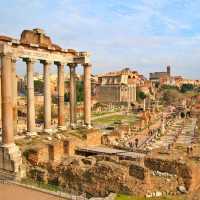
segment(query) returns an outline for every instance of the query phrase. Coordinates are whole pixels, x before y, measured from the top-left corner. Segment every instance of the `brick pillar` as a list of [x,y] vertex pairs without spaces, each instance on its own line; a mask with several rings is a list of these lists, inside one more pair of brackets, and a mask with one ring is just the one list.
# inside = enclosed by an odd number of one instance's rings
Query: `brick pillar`
[[84,69],[84,123],[89,129],[91,126],[91,65],[89,64],[85,64],[83,65]]

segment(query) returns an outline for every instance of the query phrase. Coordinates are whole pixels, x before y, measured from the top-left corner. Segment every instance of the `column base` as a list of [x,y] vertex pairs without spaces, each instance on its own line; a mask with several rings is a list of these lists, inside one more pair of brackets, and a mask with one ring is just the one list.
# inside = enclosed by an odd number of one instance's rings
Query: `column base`
[[18,147],[13,143],[14,144],[5,145],[1,145],[0,148],[0,175],[6,179],[19,180],[24,177],[26,176],[26,172],[25,168],[22,163],[22,157],[21,152]]
[[71,129],[76,129],[77,128],[77,124],[73,123],[71,123],[70,126]]
[[67,130],[67,127],[65,126],[59,126],[56,128],[60,131],[64,131]]
[[28,131],[27,134],[27,136],[33,137],[31,136],[37,136],[38,135],[37,132],[32,131]]
[[91,129],[92,128],[91,124],[85,124],[82,126],[88,129]]
[[44,129],[43,132],[48,134],[52,135],[57,132],[57,129],[53,129],[49,128],[50,129]]

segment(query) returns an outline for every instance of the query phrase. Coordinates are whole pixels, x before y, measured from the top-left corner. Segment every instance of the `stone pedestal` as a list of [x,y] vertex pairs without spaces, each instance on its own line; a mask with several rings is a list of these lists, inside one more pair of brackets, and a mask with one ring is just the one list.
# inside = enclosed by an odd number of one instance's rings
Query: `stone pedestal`
[[67,127],[65,126],[58,126],[58,131],[63,131],[67,130]]
[[46,133],[50,133],[49,134],[53,133],[53,130],[49,128],[50,129],[44,128],[44,130],[42,130]]
[[24,167],[22,164],[22,156],[20,151],[18,147],[14,144],[9,144],[11,145],[1,145],[0,148],[0,175],[5,178],[8,179],[13,179],[18,180],[26,176],[26,172]]

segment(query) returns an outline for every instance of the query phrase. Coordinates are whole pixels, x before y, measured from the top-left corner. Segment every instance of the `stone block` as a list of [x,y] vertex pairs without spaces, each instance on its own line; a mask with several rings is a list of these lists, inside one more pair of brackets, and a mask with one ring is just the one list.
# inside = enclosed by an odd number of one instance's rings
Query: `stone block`
[[1,146],[0,149],[0,154],[1,168],[0,166],[1,171],[7,173],[9,172],[9,176],[13,176],[14,179],[17,179],[22,177],[22,173],[20,172],[20,168],[22,165],[22,158],[21,153],[18,147],[14,144],[13,145],[7,146]]
[[129,175],[141,180],[144,180],[146,176],[146,169],[143,167],[138,165],[132,164],[131,166],[130,164],[129,171]]

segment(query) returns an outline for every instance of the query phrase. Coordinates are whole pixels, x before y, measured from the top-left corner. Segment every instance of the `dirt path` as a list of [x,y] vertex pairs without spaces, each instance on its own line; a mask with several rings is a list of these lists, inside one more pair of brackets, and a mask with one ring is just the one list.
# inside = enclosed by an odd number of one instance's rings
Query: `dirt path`
[[39,191],[28,189],[23,187],[8,183],[6,184],[1,184],[0,182],[0,200],[64,200],[64,198],[54,196],[50,194],[44,193]]
[[[143,144],[150,136],[148,134],[149,131],[148,128],[145,129],[137,134],[138,135],[134,135],[131,139],[128,140],[134,142],[136,138],[139,140],[139,144],[140,148],[142,144],[143,146]],[[158,121],[150,126],[150,129],[155,129],[159,128],[161,124],[161,120],[159,119]]]

